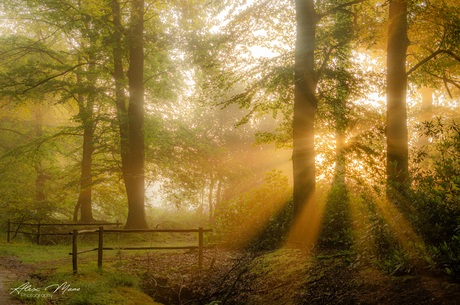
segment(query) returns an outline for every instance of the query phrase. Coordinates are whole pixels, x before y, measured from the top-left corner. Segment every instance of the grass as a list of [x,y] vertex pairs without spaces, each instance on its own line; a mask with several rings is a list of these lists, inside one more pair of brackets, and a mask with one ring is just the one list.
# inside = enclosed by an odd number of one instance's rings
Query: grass
[[[248,304],[273,304],[273,302],[284,302],[288,299],[294,300],[299,288],[306,276],[307,271],[311,263],[311,259],[303,251],[292,249],[278,249],[280,250],[265,254],[255,259],[249,266],[249,273],[258,278],[259,285],[261,285],[260,289],[265,292],[255,301],[248,301]],[[283,304],[290,304],[289,301]]]
[[[133,254],[144,254],[152,252],[152,250],[124,250],[104,251],[103,270],[98,270],[97,265],[97,251],[78,255],[78,274],[74,275],[72,271],[71,257],[69,253],[72,248],[70,244],[47,246],[32,244],[23,240],[13,241],[8,244],[4,238],[0,242],[0,257],[16,257],[18,261],[25,265],[33,266],[34,272],[28,280],[32,287],[39,287],[43,293],[46,286],[64,284],[79,291],[63,291],[63,288],[53,293],[53,302],[67,305],[90,304],[157,304],[148,296],[140,291],[138,276],[128,274],[119,268],[130,261],[128,255]],[[124,238],[118,243],[113,237],[105,240],[104,246],[111,247],[119,247],[132,245],[139,246],[158,246],[158,242],[138,238]],[[78,243],[79,250],[97,247],[97,239],[91,238]],[[46,304],[46,298],[25,298],[17,295],[18,298],[30,304]],[[170,246],[196,245],[195,241],[192,243],[186,238],[182,241],[166,244]],[[16,282],[11,285],[11,288],[16,288],[25,283]],[[165,241],[161,240],[160,244],[165,245]]]
[[[70,259],[69,253],[73,251],[71,244],[60,244],[51,246],[47,245],[38,245],[27,241],[23,239],[18,238],[9,243],[4,239],[0,239],[0,256],[16,256],[21,263],[30,264],[66,259]],[[118,243],[113,235],[111,238],[105,238],[104,243],[104,247],[112,247],[114,248],[128,246],[137,246],[141,247],[156,246],[169,246],[173,247],[180,246],[197,246],[198,241],[194,242],[187,236],[174,242],[169,242],[165,239],[158,240],[141,236],[131,236],[122,237]],[[98,244],[97,237],[91,235],[90,237],[78,242],[78,251],[93,248],[97,248]],[[108,251],[107,249],[104,253],[104,258],[111,258],[120,257],[120,250]],[[154,251],[164,251],[162,250],[123,250],[121,253],[128,253],[145,254]],[[97,252],[91,252],[78,255],[83,259],[97,257]]]
[[[150,297],[139,291],[138,282],[137,277],[113,271],[108,271],[100,272],[97,270],[89,270],[85,269],[76,276],[63,272],[57,272],[38,280],[31,281],[32,287],[39,287],[43,290],[47,287],[52,287],[47,290],[52,294],[52,298],[54,303],[67,305],[92,304],[98,305],[109,304],[157,304]],[[42,304],[45,299],[30,299],[18,297],[22,300],[32,304]],[[22,283],[14,283],[12,287],[16,287]]]

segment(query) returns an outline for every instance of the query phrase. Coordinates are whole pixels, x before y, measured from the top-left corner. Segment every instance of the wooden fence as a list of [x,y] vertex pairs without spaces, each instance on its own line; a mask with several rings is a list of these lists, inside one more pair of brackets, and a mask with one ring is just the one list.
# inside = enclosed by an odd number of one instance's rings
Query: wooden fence
[[[131,230],[111,229],[105,230],[102,226],[95,230],[73,230],[72,251],[69,255],[72,255],[73,273],[77,273],[77,255],[83,253],[94,251],[98,251],[98,268],[102,268],[103,252],[105,250],[148,250],[193,249],[198,249],[198,263],[200,268],[202,267],[203,259],[203,232],[212,232],[212,229],[204,229],[201,227],[198,229],[162,229],[140,230],[133,229]],[[103,241],[104,233],[114,233],[118,234],[127,233],[189,233],[198,232],[198,246],[161,247],[103,247]],[[99,233],[98,246],[99,247],[80,251],[79,252],[77,247],[78,237],[80,234],[95,233]]]
[[[47,226],[102,226],[107,226],[111,225],[116,226],[117,230],[122,223],[118,221],[118,219],[116,223],[63,223],[59,224],[45,223],[41,223],[39,222],[35,224],[31,223],[13,222],[8,219],[7,224],[7,242],[10,242],[11,237],[10,236],[13,231],[15,234],[20,233],[28,235],[36,235],[36,243],[40,246],[40,236],[49,235],[64,235],[68,236],[73,233],[42,233],[41,231],[42,227]],[[37,230],[36,233],[19,231],[21,226],[36,226]],[[11,225],[18,225],[17,230],[11,230]]]

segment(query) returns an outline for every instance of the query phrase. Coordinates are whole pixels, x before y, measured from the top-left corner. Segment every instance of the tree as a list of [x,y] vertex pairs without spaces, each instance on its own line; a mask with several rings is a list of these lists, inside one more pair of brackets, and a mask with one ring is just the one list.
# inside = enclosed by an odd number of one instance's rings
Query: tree
[[396,0],[390,2],[389,9],[388,45],[387,50],[387,128],[386,132],[387,138],[387,179],[390,184],[397,184],[401,185],[405,183],[408,177],[408,135],[407,128],[406,95],[407,80],[406,69],[406,53],[409,42],[407,35],[407,5],[406,0]]
[[[455,13],[459,6],[448,0],[441,5],[431,1],[411,2],[404,0],[390,1],[389,10],[388,43],[387,48],[387,178],[390,187],[399,192],[403,190],[404,184],[408,182],[409,177],[407,116],[406,101],[408,78],[414,83],[420,86],[444,84],[450,95],[448,83],[460,88],[459,82],[450,75],[448,71],[456,70],[460,61],[459,52],[458,27],[460,21]],[[408,25],[409,11],[412,30]],[[406,52],[410,46],[411,57]],[[406,70],[406,65],[409,65],[409,70]],[[435,45],[436,49],[430,47]],[[409,33],[412,42],[408,37]]]
[[317,105],[316,91],[317,81],[317,77],[315,71],[315,42],[316,26],[318,19],[315,9],[315,4],[313,0],[296,0],[296,14],[297,28],[295,54],[295,90],[293,128],[293,157],[294,193],[293,197],[294,201],[294,211],[293,215],[294,219],[299,218],[303,208],[314,203],[315,197],[315,167],[314,122]]
[[[293,66],[291,53],[284,51],[282,55],[270,60],[261,61],[259,66],[253,70],[255,81],[247,88],[245,92],[234,97],[230,102],[239,102],[243,107],[251,108],[248,118],[258,112],[267,112],[273,110],[276,116],[277,111],[281,110],[286,120],[280,127],[278,135],[260,132],[259,137],[262,141],[282,140],[289,145],[292,133],[293,146],[294,196],[294,212],[293,217],[296,223],[300,224],[298,232],[292,234],[292,239],[302,244],[307,228],[300,223],[309,223],[307,214],[312,212],[315,201],[315,118],[320,98],[317,93],[318,86],[333,53],[342,46],[331,38],[328,29],[335,24],[329,17],[339,12],[353,16],[356,23],[357,13],[354,5],[366,2],[365,0],[349,1],[327,1],[297,0],[295,4],[296,27],[295,62]],[[281,37],[286,37],[286,30],[283,25],[269,24],[272,17],[285,18],[284,10],[290,10],[289,6],[281,6],[271,1],[266,1],[255,4],[236,16],[233,21],[229,23],[234,28],[254,31],[256,21],[253,25],[247,15],[257,15],[257,26],[260,22],[266,26],[264,30],[277,32],[272,28],[279,29]],[[247,75],[246,70],[240,78],[247,81]],[[292,90],[294,94],[294,102],[292,106]],[[263,46],[270,45],[265,40]],[[281,49],[274,47],[277,52]],[[258,95],[263,98],[257,99]]]
[[124,228],[148,228],[145,216],[144,159],[144,131],[143,127],[144,119],[144,42],[144,0],[133,0],[132,5],[130,18],[131,26],[130,30],[129,67],[127,74],[129,87],[128,126],[129,133],[128,138],[128,167],[124,169],[124,176],[129,208],[127,221]]
[[[316,39],[316,29],[319,22],[322,18],[355,4],[365,1],[361,0],[344,3],[334,3],[332,7],[328,7],[321,13],[317,13],[315,7],[316,3],[312,0],[296,0],[296,16],[297,28],[295,52],[295,77],[293,131],[293,154],[294,184],[294,210],[293,217],[295,221],[309,221],[305,219],[300,220],[302,215],[315,201],[315,145],[314,138],[315,134],[314,123],[318,102],[316,94],[317,85],[323,71],[329,60],[330,55],[338,46],[331,46],[318,67],[315,59]],[[305,226],[301,224],[304,228],[299,230],[299,234],[294,232],[293,241],[302,242],[302,237],[306,232]]]

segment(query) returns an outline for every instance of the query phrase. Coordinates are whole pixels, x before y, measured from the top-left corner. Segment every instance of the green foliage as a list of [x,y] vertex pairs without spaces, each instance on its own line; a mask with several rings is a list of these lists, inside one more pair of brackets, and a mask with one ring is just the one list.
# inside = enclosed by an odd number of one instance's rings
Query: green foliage
[[280,247],[287,236],[291,227],[292,220],[293,206],[293,202],[290,198],[281,208],[280,210],[271,217],[262,229],[251,242],[249,246],[253,251],[272,250]]
[[409,253],[402,243],[411,242],[400,238],[400,227],[399,227],[401,215],[389,217],[387,212],[388,208],[386,199],[384,194],[379,194],[370,189],[353,186],[350,195],[350,205],[353,210],[354,216],[352,221],[356,240],[351,248],[358,253],[355,264],[372,264],[387,273],[397,275],[410,273],[414,271],[414,262],[419,259],[419,253]]
[[334,184],[330,190],[326,202],[325,211],[323,217],[321,230],[319,238],[319,245],[323,247],[341,248],[342,247],[348,248],[352,242],[350,212],[348,190],[344,184]]
[[103,287],[99,284],[89,283],[81,283],[79,286],[80,290],[78,293],[74,293],[70,299],[66,300],[65,304],[70,305],[74,305],[97,304],[102,304],[99,293]]
[[199,227],[203,227],[206,225],[208,217],[204,214],[198,213],[194,210],[182,209],[177,209],[174,207],[169,208],[161,207],[163,208],[154,207],[147,210],[147,217],[149,221],[149,227],[153,228],[164,229],[195,229]]
[[429,245],[438,261],[448,274],[460,276],[460,167],[460,126],[458,120],[447,121],[439,118],[434,121],[424,123],[424,133],[431,139],[431,143],[419,151],[415,159],[413,186],[407,195],[411,203],[408,213],[410,220],[413,225]]
[[245,245],[257,250],[274,248],[278,246],[289,230],[292,211],[291,189],[288,184],[288,180],[286,176],[282,176],[280,171],[274,170],[266,174],[265,182],[260,187],[244,193],[233,199],[227,202],[222,202],[216,212],[216,222],[215,233],[219,239],[223,239],[231,242],[233,246],[240,246]]
[[109,273],[105,275],[106,280],[107,279],[109,286],[114,287],[119,286],[123,286],[135,288],[139,286],[139,279],[135,276],[124,273]]

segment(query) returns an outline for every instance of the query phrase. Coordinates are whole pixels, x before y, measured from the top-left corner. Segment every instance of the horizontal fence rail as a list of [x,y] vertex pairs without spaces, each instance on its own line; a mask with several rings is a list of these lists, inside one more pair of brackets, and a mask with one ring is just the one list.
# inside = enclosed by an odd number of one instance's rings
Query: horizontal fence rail
[[[31,223],[15,222],[8,219],[7,224],[7,242],[9,243],[11,239],[11,232],[15,233],[13,237],[18,233],[29,235],[36,235],[36,243],[40,246],[40,236],[54,236],[52,235],[59,236],[70,235],[73,233],[56,232],[58,233],[42,233],[41,230],[43,226],[57,226],[55,227],[74,226],[115,226],[118,228],[122,223],[118,221],[115,223],[55,223],[57,224],[49,223],[40,223],[42,222],[35,223]],[[36,233],[30,232],[19,231],[20,226],[36,226],[37,230]],[[11,225],[19,225],[15,230],[11,230]],[[97,233],[98,230],[92,230]]]
[[[128,230],[114,229],[105,229],[101,226],[96,230],[73,230],[72,235],[73,235],[72,244],[72,253],[68,254],[72,255],[73,273],[77,273],[77,258],[78,254],[95,251],[98,251],[98,268],[102,268],[103,254],[103,250],[169,250],[198,249],[198,264],[201,269],[203,262],[203,233],[208,232],[212,232],[212,229],[204,229],[201,227],[198,229],[160,229],[142,230],[132,229]],[[124,233],[198,233],[198,246],[183,246],[147,247],[103,247],[103,237],[105,233],[115,233],[119,234]],[[98,246],[99,247],[95,248],[78,251],[78,235],[83,234],[93,234],[95,233],[99,233]]]

